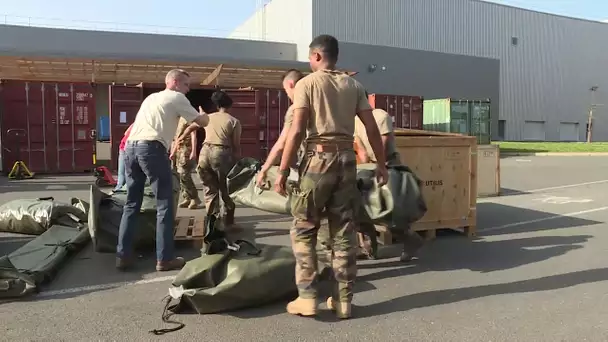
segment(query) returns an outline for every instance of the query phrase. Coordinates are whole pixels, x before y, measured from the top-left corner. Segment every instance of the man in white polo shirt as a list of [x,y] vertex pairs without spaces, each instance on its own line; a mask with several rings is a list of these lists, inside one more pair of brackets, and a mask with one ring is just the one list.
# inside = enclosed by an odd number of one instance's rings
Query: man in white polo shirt
[[120,225],[116,267],[121,270],[127,269],[133,263],[133,237],[138,225],[138,216],[141,208],[145,183],[147,177],[155,194],[157,205],[157,220],[156,233],[157,271],[168,271],[182,268],[185,263],[184,259],[174,255],[174,244],[173,231],[174,227],[173,180],[169,156],[170,146],[176,131],[180,117],[200,127],[206,127],[210,118],[201,110],[200,114],[193,108],[185,95],[190,89],[190,75],[183,70],[175,69],[168,72],[165,79],[166,89],[148,96],[143,102],[133,124],[125,149],[125,167],[127,190],[127,197]]

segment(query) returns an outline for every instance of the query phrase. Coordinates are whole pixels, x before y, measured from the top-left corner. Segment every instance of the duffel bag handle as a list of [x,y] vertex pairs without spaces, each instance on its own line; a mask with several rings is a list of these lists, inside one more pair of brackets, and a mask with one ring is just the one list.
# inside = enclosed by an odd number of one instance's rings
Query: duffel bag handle
[[41,201],[46,201],[51,200],[49,201],[54,201],[54,197],[42,197],[37,199]]
[[251,255],[259,255],[262,251],[256,245],[249,241],[241,239],[239,239],[234,242],[234,245],[236,245],[240,247],[242,245],[246,245],[251,247],[254,251],[255,252],[249,252],[246,254]]

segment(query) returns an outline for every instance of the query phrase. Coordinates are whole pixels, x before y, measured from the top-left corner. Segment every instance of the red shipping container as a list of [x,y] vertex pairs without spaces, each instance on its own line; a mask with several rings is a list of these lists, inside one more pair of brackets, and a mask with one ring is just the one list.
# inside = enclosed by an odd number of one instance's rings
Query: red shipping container
[[[276,89],[257,89],[253,90],[223,89],[233,100],[233,107],[229,110],[230,114],[240,120],[242,126],[241,145],[242,156],[254,158],[260,160],[264,160],[272,146],[271,142],[277,139],[283,124],[285,112],[290,103],[284,91]],[[125,86],[111,85],[110,90],[110,111],[112,167],[117,168],[116,156],[118,155],[118,146],[126,129],[134,121],[144,96],[145,91],[142,87],[134,86]],[[190,92],[202,91],[210,95],[213,91],[209,89],[195,89]],[[190,98],[195,98],[194,94],[189,94]],[[209,106],[207,102],[203,107]]]
[[[93,170],[93,156],[95,145],[96,121],[94,91],[92,85],[84,83],[9,81],[3,81],[0,99],[2,110],[2,138],[3,170],[8,173],[18,158],[22,159],[33,173],[64,173],[87,172]],[[26,134],[22,139],[7,134],[7,130],[21,130]]]
[[368,99],[372,107],[385,110],[393,119],[394,127],[400,128],[423,129],[423,98],[418,96],[405,96],[397,95],[375,94],[370,94]]

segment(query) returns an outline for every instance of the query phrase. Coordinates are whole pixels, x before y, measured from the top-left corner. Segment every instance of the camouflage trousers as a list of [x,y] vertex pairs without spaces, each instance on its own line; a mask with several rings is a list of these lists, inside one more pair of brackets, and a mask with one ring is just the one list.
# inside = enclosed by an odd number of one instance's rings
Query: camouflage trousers
[[190,159],[190,151],[180,151],[178,150],[175,155],[173,161],[172,159],[173,168],[177,173],[179,177],[180,185],[181,198],[185,200],[198,200],[199,198],[198,192],[192,178],[192,173],[195,167],[195,162]]
[[227,185],[227,175],[234,165],[234,160],[231,148],[218,145],[204,144],[201,150],[197,168],[197,172],[203,184],[204,200],[206,209],[208,215],[219,215],[221,211],[221,207],[220,198],[223,203],[226,211],[226,215],[230,217],[234,217],[235,204],[228,194]]
[[294,192],[291,203],[291,209],[294,220],[290,233],[296,264],[295,276],[300,298],[316,299],[318,274],[317,241],[321,218],[327,217],[329,238],[331,245],[326,250],[332,265],[334,277],[336,281],[332,295],[335,301],[350,302],[353,296],[353,287],[356,275],[357,237],[356,239],[354,200],[357,195],[356,180],[356,162],[354,150],[347,150],[338,152],[307,152],[299,168],[300,182],[298,191]]

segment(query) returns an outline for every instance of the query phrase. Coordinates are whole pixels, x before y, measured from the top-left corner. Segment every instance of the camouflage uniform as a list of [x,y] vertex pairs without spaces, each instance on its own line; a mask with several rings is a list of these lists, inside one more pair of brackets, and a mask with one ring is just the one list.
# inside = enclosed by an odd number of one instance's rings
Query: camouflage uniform
[[[183,199],[182,206],[186,203],[193,201],[197,204],[200,202],[199,195],[191,175],[195,167],[195,161],[190,159],[190,156],[192,152],[192,140],[190,135],[185,137],[182,143],[176,149],[172,162],[174,170],[178,173],[180,181],[181,196]],[[175,138],[179,137],[188,126],[187,120],[181,118],[179,122]]]
[[[388,167],[401,165],[400,156],[396,149],[394,135],[392,120],[387,112],[381,109],[374,109],[372,112],[381,135],[389,135],[389,140],[385,150],[386,162],[386,166]],[[402,232],[403,250],[401,257],[401,261],[408,261],[414,257],[419,249],[423,246],[423,241],[417,233],[411,231],[409,225],[401,227],[399,222],[392,222],[392,227],[389,227],[393,230]],[[363,147],[370,159],[370,162],[377,162],[370,144],[364,127],[358,116],[355,120],[355,135],[363,142]],[[374,244],[375,232],[374,228],[373,236],[368,234],[372,244]],[[390,176],[388,186],[392,188]]]
[[306,152],[299,167],[299,191],[293,196],[291,210],[294,217],[294,222],[290,232],[294,254],[296,258],[296,282],[300,298],[288,304],[287,309],[291,314],[313,315],[317,312],[314,304],[317,294],[316,282],[318,270],[316,246],[321,218],[326,215],[328,220],[328,232],[331,239],[331,255],[327,255],[332,261],[332,266],[336,284],[332,295],[333,301],[348,308],[340,311],[339,316],[345,318],[350,316],[350,305],[353,295],[353,287],[356,276],[356,252],[357,243],[355,231],[357,189],[356,184],[356,156],[353,148],[354,118],[357,112],[370,109],[363,87],[355,80],[345,74],[335,71],[321,70],[313,73],[305,77],[296,84],[294,98],[294,108],[308,108],[310,113],[307,125]]
[[229,114],[225,112],[218,112],[209,115],[209,124],[205,128],[205,141],[201,149],[198,162],[197,171],[203,184],[204,198],[207,214],[219,215],[221,211],[220,196],[224,205],[225,213],[225,222],[228,226],[234,224],[235,205],[234,201],[230,198],[227,188],[227,182],[226,178],[228,173],[235,164],[233,148],[232,147],[235,133],[240,140],[241,128],[240,122]]

